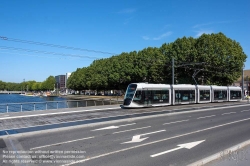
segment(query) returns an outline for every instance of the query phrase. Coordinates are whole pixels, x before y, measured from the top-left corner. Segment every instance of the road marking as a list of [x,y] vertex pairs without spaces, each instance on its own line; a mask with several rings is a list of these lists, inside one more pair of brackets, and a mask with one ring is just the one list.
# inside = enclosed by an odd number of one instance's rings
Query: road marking
[[240,112],[246,112],[250,111],[250,110],[243,110]]
[[149,137],[144,138],[140,138],[140,136],[144,136],[147,135],[161,132],[165,131],[167,130],[161,130],[153,132],[142,134],[136,135],[132,137],[132,139],[133,140],[126,142],[120,144],[124,144],[131,143],[140,142],[148,138]]
[[116,126],[110,126],[106,127],[93,130],[90,131],[104,130],[112,129],[116,129],[120,127],[132,125],[137,124],[135,123],[130,123],[132,124],[128,124]]
[[48,145],[41,146],[32,148],[30,150],[38,149],[46,147],[59,145],[62,144],[74,142],[88,139],[95,138],[94,136],[92,137],[90,137],[79,139],[69,141],[57,143]]
[[166,151],[162,152],[152,155],[149,156],[152,157],[156,157],[170,152],[185,148],[188,149],[190,149],[205,141],[206,140],[201,140],[203,141],[199,141],[188,143],[178,145],[176,145],[180,147],[176,148]]
[[141,129],[150,128],[152,126],[148,126],[144,127],[138,128],[127,130],[125,130],[112,133],[114,134],[121,133],[129,131],[140,130]]
[[212,117],[217,116],[215,115],[210,115],[212,116],[207,116],[196,118],[198,119],[202,119]]
[[[98,109],[82,110],[76,111],[60,112],[52,113],[40,114],[30,115],[18,116],[14,117],[0,118],[0,120],[3,119],[10,119],[21,118],[32,117],[41,116],[54,115],[61,114],[59,115],[64,114],[68,114],[81,112],[85,112],[100,111],[98,110],[103,111],[103,109],[111,110],[112,109],[118,109],[121,107],[115,107],[113,108],[106,108]],[[18,111],[17,113],[19,113]]]
[[165,141],[189,135],[202,132],[203,131],[205,131],[221,127],[233,124],[250,120],[250,118],[246,118],[248,119],[244,119],[228,123],[222,124],[223,125],[219,125],[212,127],[203,129],[184,134],[171,137],[159,140],[150,142],[143,144],[127,148],[122,149],[120,150],[114,151],[107,153],[106,153],[99,155],[87,158],[87,159],[80,160],[70,163],[61,166],[69,166],[74,164],[81,163],[86,161],[95,159],[110,155],[126,151],[133,149],[134,149],[145,146],[154,144]]
[[173,124],[182,122],[189,121],[189,119],[185,120],[178,121],[166,123],[162,124],[164,125],[169,124]]
[[235,112],[230,112],[228,113],[224,113],[220,115],[227,115],[237,113]]

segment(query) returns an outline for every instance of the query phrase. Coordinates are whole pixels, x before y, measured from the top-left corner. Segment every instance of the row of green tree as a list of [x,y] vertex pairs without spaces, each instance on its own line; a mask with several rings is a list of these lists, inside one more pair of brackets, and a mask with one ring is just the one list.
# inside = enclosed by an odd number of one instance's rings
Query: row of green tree
[[32,81],[28,81],[20,83],[18,83],[4,82],[0,80],[0,90],[5,91],[3,90],[10,91],[41,91],[54,90],[55,84],[56,82],[55,77],[51,76],[49,76],[45,81],[41,82]]
[[128,84],[135,82],[165,83],[170,85],[172,82],[172,59],[174,57],[175,83],[182,84],[196,84],[192,77],[194,73],[198,73],[195,77],[198,84],[217,85],[230,85],[239,78],[244,63],[247,57],[239,43],[227,37],[222,33],[218,33],[216,34],[204,34],[198,38],[187,37],[179,38],[171,43],[164,43],[160,48],[152,47],[146,48],[140,51],[124,52],[119,55],[111,56],[113,57],[93,61],[88,67],[79,68],[74,72],[72,74],[67,83],[67,87],[71,89],[78,90],[90,89],[94,90],[125,89]]

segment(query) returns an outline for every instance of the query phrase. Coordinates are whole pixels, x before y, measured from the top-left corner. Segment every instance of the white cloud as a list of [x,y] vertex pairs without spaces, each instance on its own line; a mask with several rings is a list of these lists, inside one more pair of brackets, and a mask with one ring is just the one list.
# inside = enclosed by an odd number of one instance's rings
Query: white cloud
[[173,33],[170,31],[165,33],[164,33],[160,35],[157,37],[156,37],[151,38],[147,36],[143,36],[141,37],[145,40],[160,40],[171,35]]
[[149,40],[151,39],[147,36],[146,36],[141,37],[145,40]]
[[216,24],[223,24],[232,23],[232,21],[219,21],[215,22],[210,22],[201,24],[197,24],[192,27],[193,28],[197,28],[209,25]]
[[153,40],[159,40],[166,37],[170,36],[172,33],[171,31],[168,32],[163,34],[157,37],[154,37]]
[[201,31],[196,31],[197,35],[196,33],[195,37],[199,37],[203,34],[210,34],[214,32],[211,30],[199,30]]

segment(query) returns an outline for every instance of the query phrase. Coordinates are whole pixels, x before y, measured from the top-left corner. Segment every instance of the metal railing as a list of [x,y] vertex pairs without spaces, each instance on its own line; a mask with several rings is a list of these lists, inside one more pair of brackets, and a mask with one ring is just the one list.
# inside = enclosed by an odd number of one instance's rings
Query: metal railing
[[19,112],[30,111],[43,110],[56,109],[71,108],[84,107],[95,106],[108,105],[121,104],[122,102],[123,101],[115,100],[107,100],[101,99],[103,100],[74,100],[56,101],[38,102],[34,102],[16,103],[12,103],[0,104],[0,113]]

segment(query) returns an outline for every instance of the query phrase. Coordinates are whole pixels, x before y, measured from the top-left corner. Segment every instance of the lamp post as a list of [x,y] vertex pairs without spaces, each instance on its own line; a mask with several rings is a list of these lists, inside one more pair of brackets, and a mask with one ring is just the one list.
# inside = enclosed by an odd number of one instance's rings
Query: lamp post
[[242,70],[242,100],[244,100],[244,69],[245,65],[243,63]]

